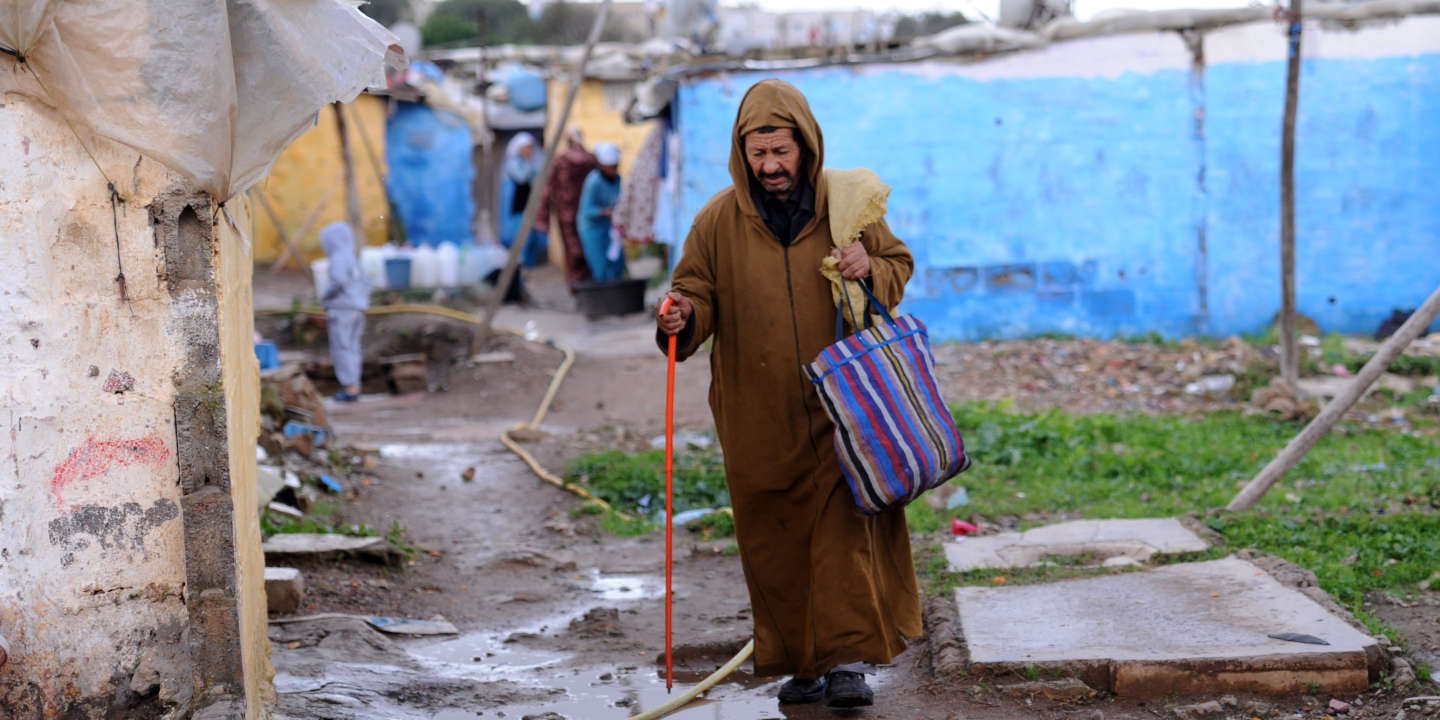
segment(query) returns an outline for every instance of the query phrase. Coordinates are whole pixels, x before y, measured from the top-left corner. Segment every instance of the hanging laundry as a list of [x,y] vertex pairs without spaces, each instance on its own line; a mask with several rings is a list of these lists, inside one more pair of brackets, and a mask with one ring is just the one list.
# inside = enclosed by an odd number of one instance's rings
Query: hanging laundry
[[656,123],[647,135],[629,172],[614,210],[612,221],[625,240],[635,243],[651,243],[655,241],[656,200],[660,188],[666,131],[663,123]]

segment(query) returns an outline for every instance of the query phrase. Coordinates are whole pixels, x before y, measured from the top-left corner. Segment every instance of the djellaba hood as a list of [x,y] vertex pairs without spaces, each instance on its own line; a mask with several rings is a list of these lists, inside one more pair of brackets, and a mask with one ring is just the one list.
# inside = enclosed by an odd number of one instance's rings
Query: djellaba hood
[[804,95],[790,83],[776,79],[766,79],[752,86],[741,101],[734,126],[729,167],[736,192],[735,197],[743,213],[750,216],[760,216],[750,194],[751,173],[745,156],[744,135],[763,127],[796,128],[808,151],[807,165],[801,169],[815,192],[815,209],[817,218],[825,216],[827,209],[827,188],[822,170],[824,162],[824,147],[821,129]]

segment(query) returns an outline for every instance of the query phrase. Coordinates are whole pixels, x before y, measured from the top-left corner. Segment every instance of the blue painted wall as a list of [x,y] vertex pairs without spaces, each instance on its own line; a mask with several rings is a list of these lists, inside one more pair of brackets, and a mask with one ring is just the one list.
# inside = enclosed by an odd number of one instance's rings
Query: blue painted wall
[[435,246],[443,240],[463,244],[472,240],[472,222],[475,212],[472,185],[475,175],[470,131],[462,119],[448,112],[437,111],[425,105],[401,102],[387,123],[387,189],[404,225],[410,243]]
[[[1278,153],[1285,70],[1283,61],[1121,74],[1115,77],[1032,77],[983,80],[900,65],[862,70],[831,68],[777,74],[805,92],[825,134],[827,166],[872,168],[892,186],[888,222],[914,251],[917,263],[904,308],[926,320],[937,338],[968,340],[1062,332],[1100,337],[1156,331],[1168,336],[1249,332],[1264,328],[1278,308]],[[1369,333],[1395,307],[1415,307],[1440,283],[1440,59],[1436,54],[1373,60],[1312,59],[1304,63],[1297,163],[1298,307],[1328,330]],[[727,164],[733,116],[746,88],[767,74],[740,74],[691,80],[680,87],[678,115],[683,144],[682,226],[715,191],[730,183]]]

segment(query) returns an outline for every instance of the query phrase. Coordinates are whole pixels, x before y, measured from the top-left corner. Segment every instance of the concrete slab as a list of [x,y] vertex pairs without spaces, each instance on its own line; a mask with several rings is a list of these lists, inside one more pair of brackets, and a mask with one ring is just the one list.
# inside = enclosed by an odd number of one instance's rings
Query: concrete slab
[[1088,553],[1095,555],[1098,562],[1127,557],[1140,563],[1157,554],[1172,554],[1203,551],[1210,545],[1172,518],[1081,520],[1040,527],[1021,533],[1006,533],[968,538],[963,542],[945,545],[950,570],[960,572],[983,568],[1007,568],[1039,565],[1047,555],[1080,555]]
[[[1368,686],[1367,648],[1376,642],[1297,591],[1284,586],[1251,563],[1232,557],[1209,562],[1178,564],[1147,571],[1025,586],[957,588],[956,599],[973,671],[1010,672],[1033,666],[1062,669],[1097,688],[1125,696],[1152,697],[1161,695],[1227,692],[1293,693],[1306,692],[1337,693],[1360,692]],[[1320,637],[1330,645],[1305,644],[1268,638],[1268,634],[1295,633]]]

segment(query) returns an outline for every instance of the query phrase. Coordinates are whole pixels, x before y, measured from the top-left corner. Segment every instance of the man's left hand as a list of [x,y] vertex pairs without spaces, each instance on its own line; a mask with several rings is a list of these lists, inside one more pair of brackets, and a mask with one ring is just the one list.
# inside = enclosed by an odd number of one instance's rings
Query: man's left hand
[[856,280],[869,277],[871,273],[870,260],[867,252],[861,243],[857,242],[843,249],[832,248],[830,255],[840,260],[839,269],[843,278],[851,280]]

